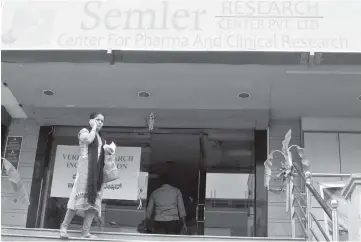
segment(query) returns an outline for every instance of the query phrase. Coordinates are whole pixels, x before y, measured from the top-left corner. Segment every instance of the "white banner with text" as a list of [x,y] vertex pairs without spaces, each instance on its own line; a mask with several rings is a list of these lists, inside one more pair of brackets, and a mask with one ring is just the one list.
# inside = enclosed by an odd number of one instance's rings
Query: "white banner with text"
[[[120,179],[114,181],[109,183],[105,184],[104,189],[103,199],[135,200],[137,200],[139,195],[139,175],[141,155],[141,147],[117,147],[115,154],[115,162],[120,173]],[[51,197],[69,197],[72,189],[77,171],[77,164],[79,157],[79,146],[71,146],[59,145],[57,146],[51,191]]]
[[133,50],[189,51],[278,51],[301,52],[361,52],[361,0],[194,0],[50,0],[4,0],[2,15],[2,49],[7,50]]

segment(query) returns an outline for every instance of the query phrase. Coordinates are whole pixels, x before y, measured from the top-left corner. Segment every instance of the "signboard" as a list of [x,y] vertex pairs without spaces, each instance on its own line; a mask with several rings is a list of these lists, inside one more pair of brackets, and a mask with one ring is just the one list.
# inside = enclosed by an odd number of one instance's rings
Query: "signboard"
[[2,49],[7,50],[121,50],[195,51],[261,51],[304,52],[361,52],[361,33],[360,29],[361,19],[361,1],[355,0],[209,0],[88,0],[57,0],[53,1],[31,0],[5,0],[2,13]]
[[[137,200],[139,195],[138,180],[140,167],[141,151],[141,147],[116,147],[115,161],[120,173],[120,179],[114,181],[106,184],[104,188],[103,199]],[[51,197],[69,197],[72,189],[77,171],[77,164],[79,157],[79,146],[70,146],[58,145],[57,148],[56,153],[51,192]]]
[[[21,136],[8,136],[7,139],[4,154],[4,158],[8,160],[14,166],[17,171],[18,169],[21,151],[23,137]],[[5,169],[2,169],[2,176],[7,176]]]

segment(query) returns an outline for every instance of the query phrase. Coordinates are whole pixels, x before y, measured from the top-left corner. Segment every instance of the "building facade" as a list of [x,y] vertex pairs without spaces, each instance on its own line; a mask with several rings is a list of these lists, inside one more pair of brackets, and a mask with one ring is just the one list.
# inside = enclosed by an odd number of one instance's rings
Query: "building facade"
[[[287,1],[211,1],[206,5],[201,1],[175,1],[143,1],[141,7],[130,4],[81,1],[49,3],[19,2],[15,4],[4,1],[2,68],[2,134],[6,133],[8,137],[22,137],[21,150],[17,165],[21,178],[30,197],[30,206],[21,204],[8,183],[6,175],[2,177],[2,225],[35,228],[58,228],[63,217],[76,163],[77,132],[87,124],[89,113],[97,111],[105,115],[104,136],[110,141],[114,141],[119,149],[118,166],[122,171],[121,183],[109,187],[104,201],[102,217],[104,221],[103,231],[135,232],[143,220],[147,198],[157,186],[157,176],[164,173],[170,174],[175,185],[181,189],[188,211],[188,224],[192,235],[277,237],[286,238],[291,236],[290,216],[285,210],[284,184],[276,177],[280,163],[275,164],[269,192],[264,186],[264,163],[270,150],[280,149],[287,130],[292,130],[291,143],[305,147],[309,154],[312,172],[353,173],[360,172],[361,120],[361,35],[350,28],[355,24],[361,5],[352,1],[296,1],[291,4]],[[335,11],[349,12],[349,18],[335,18]],[[298,224],[297,237],[305,237]],[[79,220],[75,219],[72,227],[79,228]],[[19,15],[28,20],[19,22]],[[302,182],[297,180],[296,184],[302,188]],[[154,114],[154,128],[150,125]],[[300,162],[295,152],[295,162]]]

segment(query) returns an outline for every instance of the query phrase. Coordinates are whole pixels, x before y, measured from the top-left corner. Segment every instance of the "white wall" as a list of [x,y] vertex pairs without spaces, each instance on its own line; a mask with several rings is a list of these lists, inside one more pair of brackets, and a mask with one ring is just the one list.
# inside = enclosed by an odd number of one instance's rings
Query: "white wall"
[[301,119],[302,131],[320,131],[345,132],[361,132],[361,118],[326,118],[306,117],[302,117]]
[[361,173],[361,133],[357,134],[350,134],[343,133],[339,134],[340,145],[341,173]]
[[[304,132],[304,141],[307,155],[310,159],[312,172],[345,174],[350,173],[361,173],[361,133],[332,133]],[[335,179],[331,178],[329,179],[333,180]]]
[[[302,118],[301,123],[305,146],[307,155],[310,159],[312,172],[333,173],[361,173],[361,119],[357,118],[319,118],[305,117],[307,118]],[[341,180],[338,178],[327,178],[326,181]]]
[[[314,173],[334,173],[338,174],[361,173],[361,119],[345,118],[331,118],[327,119],[321,118],[302,118],[302,125],[304,140],[304,145],[306,149],[306,154],[310,160],[311,170]],[[348,178],[332,177],[334,178],[317,177],[313,177],[313,186],[321,193],[320,186],[335,184],[345,184]],[[318,220],[325,229],[325,219],[327,218],[316,200],[312,198],[312,210]],[[316,229],[316,233],[319,238],[323,238],[322,234]],[[341,211],[343,207],[340,206],[340,219],[344,217]],[[340,204],[344,204],[344,201],[340,201]]]

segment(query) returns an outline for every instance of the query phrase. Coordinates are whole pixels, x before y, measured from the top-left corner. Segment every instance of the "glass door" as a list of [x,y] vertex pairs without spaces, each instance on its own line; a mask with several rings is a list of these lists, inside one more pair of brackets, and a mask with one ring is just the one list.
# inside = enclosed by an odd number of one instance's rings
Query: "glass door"
[[249,174],[245,173],[226,173],[207,173],[206,180],[206,187],[205,226],[205,235],[222,236],[235,236],[244,237],[251,236],[251,232],[249,229],[249,216],[251,204],[252,203],[249,199],[248,194],[248,187],[247,182],[249,178]]
[[200,139],[201,145],[201,156],[199,168],[199,193],[197,219],[198,229],[198,233],[210,236],[226,236],[249,237],[254,235],[253,217],[254,205],[254,177],[253,140],[217,140],[207,135],[201,135]]

